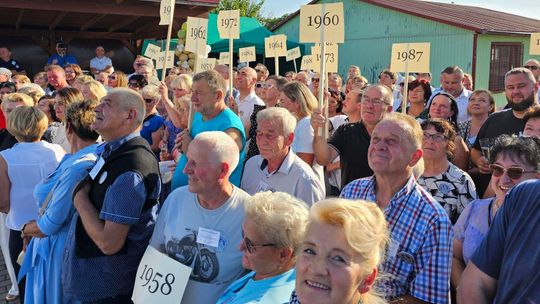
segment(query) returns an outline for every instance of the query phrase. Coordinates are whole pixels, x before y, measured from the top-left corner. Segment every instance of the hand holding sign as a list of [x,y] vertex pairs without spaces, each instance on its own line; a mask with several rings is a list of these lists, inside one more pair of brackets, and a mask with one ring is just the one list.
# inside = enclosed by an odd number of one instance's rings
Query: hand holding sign
[[302,5],[300,11],[300,42],[329,42],[344,43],[344,28],[343,3],[332,3],[330,4]]
[[529,55],[540,55],[540,31],[539,33],[535,33],[531,34],[530,47]]
[[252,47],[239,48],[239,62],[251,62],[256,61],[256,50],[254,46]]
[[217,22],[218,31],[221,39],[229,38],[230,39],[238,39],[240,36],[240,10],[228,10],[226,11],[221,11],[218,13]]
[[394,72],[407,72],[426,73],[430,71],[429,65],[430,57],[430,43],[401,43],[392,45],[392,53],[390,70]]
[[185,49],[198,55],[202,55],[206,54],[207,31],[208,25],[208,19],[189,17],[187,19],[187,32],[185,40]]

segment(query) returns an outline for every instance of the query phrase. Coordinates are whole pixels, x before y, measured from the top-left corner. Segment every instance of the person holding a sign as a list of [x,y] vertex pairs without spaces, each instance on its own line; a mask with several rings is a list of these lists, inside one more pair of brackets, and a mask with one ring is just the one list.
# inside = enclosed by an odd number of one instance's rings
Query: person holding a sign
[[415,119],[405,114],[397,113],[389,113],[375,128],[371,134],[371,141],[368,153],[368,163],[374,172],[374,176],[355,180],[344,187],[340,196],[349,199],[361,199],[374,202],[384,211],[390,229],[391,239],[386,258],[380,270],[389,275],[388,279],[383,280],[379,286],[388,300],[400,300],[406,303],[417,303],[421,300],[430,303],[449,303],[449,286],[452,252],[452,225],[443,207],[417,183],[413,174],[413,168],[422,157],[423,151],[421,146],[423,134],[421,127]]
[[265,191],[257,194],[246,201],[245,207],[246,211],[246,217],[242,226],[243,239],[240,243],[239,247],[243,254],[242,266],[252,271],[248,274],[232,283],[215,304],[276,303],[286,303],[295,287],[296,272],[294,268],[297,253],[301,243],[307,223],[308,209],[304,202],[286,193]]
[[123,88],[111,89],[95,109],[95,119],[92,126],[106,142],[97,147],[98,160],[86,178],[74,189],[73,202],[78,214],[72,221],[68,235],[62,268],[62,280],[65,299],[69,304],[78,301],[87,302],[98,301],[102,303],[130,303],[137,269],[153,230],[161,184],[158,162],[147,142],[139,133],[145,114],[144,100],[137,92]]
[[[240,162],[237,144],[228,134],[220,131],[206,131],[195,137],[188,147],[187,156],[188,161],[184,169],[188,177],[188,185],[174,190],[165,201],[161,210],[150,242],[150,246],[193,269],[182,300],[182,304],[214,304],[229,284],[240,277],[245,273],[242,267],[242,253],[237,249],[242,239],[241,223],[245,220],[244,206],[249,195],[229,182],[229,177]],[[196,86],[198,73],[195,77],[194,92],[198,90]]]

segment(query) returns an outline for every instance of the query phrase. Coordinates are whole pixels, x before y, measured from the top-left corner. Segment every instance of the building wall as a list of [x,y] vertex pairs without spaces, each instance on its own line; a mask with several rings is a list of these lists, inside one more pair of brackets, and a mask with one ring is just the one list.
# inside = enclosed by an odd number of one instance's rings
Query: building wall
[[[458,65],[471,74],[472,66],[473,42],[473,32],[456,27],[406,14],[370,4],[357,0],[343,0],[345,17],[345,43],[339,46],[339,73],[346,76],[349,65],[354,64],[361,67],[362,73],[370,82],[376,82],[378,73],[390,64],[391,49],[392,43],[413,42],[431,42],[431,48],[430,69],[433,75],[433,86],[439,86],[439,72],[449,65]],[[299,34],[299,16],[296,16],[275,31],[276,34],[286,34],[290,40],[297,41]],[[318,3],[330,3],[339,1],[323,0]]]
[[[523,63],[527,61],[528,59],[533,58],[540,60],[540,55],[533,56],[529,55],[530,40],[530,36],[514,36],[492,35],[485,34],[487,35],[479,35],[477,45],[477,58],[475,88],[489,88],[489,74],[491,54],[491,46],[492,42],[518,42],[523,44]],[[498,107],[504,106],[507,102],[503,92],[493,92],[496,103]]]

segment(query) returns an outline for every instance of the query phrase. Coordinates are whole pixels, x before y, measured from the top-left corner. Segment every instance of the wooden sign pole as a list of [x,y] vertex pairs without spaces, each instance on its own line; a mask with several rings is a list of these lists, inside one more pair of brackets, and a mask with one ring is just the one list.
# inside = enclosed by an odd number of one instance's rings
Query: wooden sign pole
[[[405,114],[407,113],[406,108],[407,104],[408,92],[408,87],[409,67],[409,61],[407,60],[405,64],[405,71],[404,86],[402,98],[402,103],[401,108],[402,106],[402,113]],[[408,54],[410,48],[410,44],[408,42],[406,50]]]
[[[326,51],[325,34],[324,25],[321,25],[320,35],[321,35],[320,41],[321,46],[320,48],[321,52],[320,57],[320,67],[319,72],[320,76],[319,81],[319,90],[318,94],[319,104],[319,108],[326,114],[328,110],[327,103],[324,103],[325,83],[327,77],[326,72],[326,60],[325,55]],[[324,130],[317,130],[319,136],[324,136],[325,139],[327,139],[328,121],[328,116],[326,116]],[[322,9],[321,16],[324,16],[326,9],[326,5],[322,3]]]
[[169,55],[169,50],[170,46],[171,36],[173,24],[174,15],[175,5],[176,2],[173,0],[171,3],[171,9],[170,20],[168,26],[167,38],[166,42],[165,55],[165,60],[164,65],[162,70],[161,81],[165,81],[167,68],[167,64]]

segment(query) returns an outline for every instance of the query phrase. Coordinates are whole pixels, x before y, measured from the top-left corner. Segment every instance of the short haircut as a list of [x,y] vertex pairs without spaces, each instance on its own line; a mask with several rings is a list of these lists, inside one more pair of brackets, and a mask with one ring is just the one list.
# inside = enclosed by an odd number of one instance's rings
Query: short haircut
[[493,164],[500,155],[510,158],[515,161],[519,161],[534,168],[538,172],[540,169],[540,139],[535,137],[518,137],[507,135],[502,135],[494,140],[494,143],[491,149],[489,162]]
[[223,93],[223,97],[225,96],[227,84],[224,78],[218,72],[213,70],[208,70],[210,71],[206,71],[198,73],[193,77],[193,82],[204,80],[207,84],[210,89],[211,93],[214,94],[218,91],[220,91]]
[[505,79],[511,75],[515,75],[524,74],[528,79],[529,77],[530,82],[534,85],[536,84],[536,80],[533,73],[528,69],[523,67],[520,67],[512,69],[505,74]]
[[408,139],[405,141],[410,143],[414,149],[420,149],[422,145],[423,131],[416,119],[406,114],[401,113],[397,112],[392,112],[387,114],[386,114],[379,124],[385,122],[392,122],[399,125],[404,129],[404,133]]
[[146,85],[140,92],[140,93],[143,98],[144,99],[148,99],[159,100],[160,98],[159,88],[155,85]]
[[397,81],[398,77],[398,74],[395,72],[393,72],[389,69],[385,69],[381,71],[379,75],[379,80],[382,74],[384,74],[388,75],[392,80]]
[[408,91],[412,91],[418,87],[422,87],[424,91],[424,96],[423,96],[425,104],[429,100],[432,94],[431,86],[429,82],[424,79],[417,79],[408,83]]
[[363,90],[364,94],[369,90],[373,89],[371,88],[376,88],[380,89],[383,93],[383,101],[384,101],[386,105],[392,105],[394,100],[392,91],[387,86],[379,84],[373,84],[368,86]]
[[114,97],[114,99],[117,103],[120,108],[125,111],[134,110],[136,111],[137,115],[135,120],[137,125],[140,126],[144,120],[145,114],[145,103],[141,95],[135,91],[127,88],[114,88],[109,91],[107,95],[109,98]]
[[269,73],[268,68],[263,64],[262,63],[258,63],[255,68],[254,70],[260,69],[264,70],[265,74],[268,75]]
[[540,118],[540,106],[538,105],[534,105],[529,108],[524,115],[523,119],[526,123],[529,119],[537,118]]
[[65,71],[61,66],[57,65],[50,65],[46,68],[46,72],[58,72],[64,76],[65,78]]
[[229,171],[226,176],[230,176],[237,166],[239,162],[239,151],[238,146],[232,138],[227,134],[221,131],[207,131],[199,134],[194,138],[190,145],[190,146],[196,143],[201,143],[205,144],[207,149],[205,151],[209,159],[218,164],[226,163],[229,167]]
[[45,113],[36,107],[30,106],[22,106],[14,109],[7,118],[7,130],[20,142],[32,142],[37,141],[41,138],[48,126],[48,119]]
[[143,63],[143,65],[145,65],[151,68],[152,69],[154,69],[154,65],[152,60],[148,58],[140,56],[139,56],[134,60],[140,61],[138,62],[142,61]]
[[0,89],[3,88],[8,88],[10,91],[10,93],[15,93],[17,90],[16,85],[12,82],[10,81],[0,82]]
[[62,104],[66,106],[74,102],[76,102],[84,100],[84,98],[82,94],[78,89],[71,87],[66,87],[56,91],[55,96],[58,96],[60,99]]
[[250,221],[256,224],[256,230],[267,238],[267,242],[274,244],[278,248],[288,248],[292,249],[293,253],[296,253],[301,244],[307,223],[308,217],[308,207],[305,202],[298,199],[287,193],[266,191],[257,193],[248,199],[244,205],[246,212],[245,219]]
[[289,82],[285,77],[278,75],[270,75],[266,80],[266,81],[271,80],[275,81],[277,86],[277,88],[280,92],[282,90],[285,85]]
[[83,75],[83,72],[81,68],[78,64],[66,64],[64,67],[64,71],[66,68],[70,68],[75,72],[76,76],[77,77]]
[[128,82],[136,82],[139,88],[141,88],[141,89],[147,85],[148,85],[148,82],[144,76],[145,75],[135,74],[131,76],[130,75]]
[[494,98],[492,94],[489,90],[481,89],[479,89],[472,92],[469,98],[469,101],[474,96],[481,94],[485,94],[488,96],[488,100],[490,104],[491,106],[492,104],[492,108],[489,113],[491,114],[495,112],[496,106]]
[[12,81],[17,80],[21,83],[25,84],[30,83],[31,83],[31,81],[29,77],[25,75],[19,74],[11,77],[11,79]]
[[[308,223],[306,231],[308,231],[313,223],[319,223],[341,228],[348,246],[355,252],[362,272],[360,277],[364,278],[372,273],[373,269],[377,269],[379,265],[384,259],[387,246],[390,239],[389,232],[383,211],[375,203],[359,200],[355,201],[338,198],[332,198],[330,199],[322,200],[311,206]],[[361,303],[378,303],[380,300],[373,290],[362,294]]]
[[66,122],[67,126],[71,126],[75,134],[80,138],[84,140],[97,140],[99,136],[97,132],[93,130],[91,126],[95,118],[95,114],[94,110],[98,103],[94,101],[88,100],[73,103],[69,105],[66,109]]
[[34,102],[32,98],[29,96],[25,94],[21,93],[11,93],[4,95],[4,96],[1,103],[1,108],[4,113],[6,112],[6,108],[8,103],[21,103],[25,106],[34,106]]
[[74,82],[78,83],[82,85],[86,82],[92,80],[94,80],[93,77],[92,77],[88,75],[80,75],[75,78]]
[[288,71],[284,74],[286,78],[288,76],[289,76],[293,78],[295,78],[296,74],[296,72],[292,71]]
[[436,132],[440,133],[445,136],[448,141],[447,148],[447,156],[451,159],[453,158],[456,147],[454,141],[456,137],[456,132],[454,128],[448,121],[440,119],[435,118],[433,119],[429,119],[425,120],[421,123],[421,127],[424,131],[432,127],[434,128]]
[[464,73],[462,69],[458,66],[448,66],[450,67],[446,67],[441,73],[442,74],[457,74],[461,76],[462,78],[464,75]]
[[38,84],[32,83],[27,83],[25,84],[19,88],[18,92],[21,93],[25,94],[29,96],[34,100],[34,104],[37,104],[41,98],[45,95],[45,91]]
[[286,136],[290,134],[294,133],[295,127],[296,129],[297,122],[296,118],[287,110],[283,108],[279,107],[271,107],[260,111],[257,115],[257,125],[262,121],[267,121],[271,120],[280,124],[282,128],[281,135]]
[[191,92],[193,82],[193,78],[190,76],[186,74],[182,74],[174,77],[173,78],[170,84],[172,88],[181,88],[186,89]]
[[282,92],[290,99],[299,104],[299,111],[301,115],[306,116],[311,115],[318,106],[318,102],[316,98],[305,84],[297,81],[293,81],[288,83],[283,87]]

